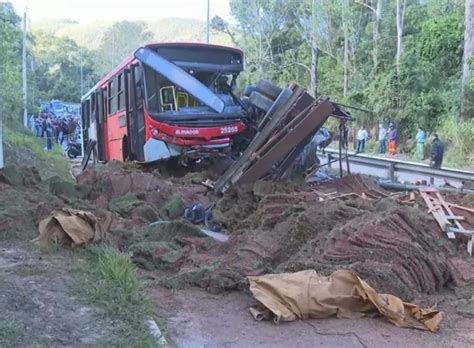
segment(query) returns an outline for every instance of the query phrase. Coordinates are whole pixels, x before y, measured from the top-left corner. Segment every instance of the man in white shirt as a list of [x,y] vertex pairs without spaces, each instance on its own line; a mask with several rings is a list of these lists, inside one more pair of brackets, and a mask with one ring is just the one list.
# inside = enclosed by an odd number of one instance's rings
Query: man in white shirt
[[363,127],[362,125],[357,134],[357,148],[356,153],[363,153],[365,149],[365,143],[368,137],[368,134],[364,126]]
[[378,138],[379,142],[379,148],[380,154],[384,154],[386,151],[386,141],[387,131],[384,127],[383,124],[379,124],[379,134]]

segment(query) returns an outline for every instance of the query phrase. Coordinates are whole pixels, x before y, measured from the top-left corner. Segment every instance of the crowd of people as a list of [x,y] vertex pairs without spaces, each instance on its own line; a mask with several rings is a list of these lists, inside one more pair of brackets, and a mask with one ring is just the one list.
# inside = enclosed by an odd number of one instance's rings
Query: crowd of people
[[29,120],[31,129],[34,131],[38,139],[46,139],[45,147],[45,151],[51,151],[56,140],[60,146],[67,145],[67,143],[77,141],[80,131],[79,127],[80,123],[79,117],[74,111],[62,117],[61,116],[57,116],[53,113],[48,111],[42,111],[35,115],[31,115]]
[[[389,123],[388,130],[381,122],[378,129],[378,150],[380,154],[384,154],[388,152],[389,156],[395,156],[397,152],[398,131],[393,123]],[[444,143],[440,140],[439,135],[435,133],[432,138],[431,148],[430,165],[434,168],[441,168],[444,155]],[[426,152],[427,133],[425,129],[420,126],[415,137],[416,145],[416,155],[418,159],[422,161],[425,160]],[[369,134],[364,125],[362,125],[357,132],[355,146],[356,153],[361,153],[365,152],[366,144],[369,138]],[[349,130],[347,125],[343,124],[340,129],[342,137],[341,141],[343,149],[348,149],[349,139]]]

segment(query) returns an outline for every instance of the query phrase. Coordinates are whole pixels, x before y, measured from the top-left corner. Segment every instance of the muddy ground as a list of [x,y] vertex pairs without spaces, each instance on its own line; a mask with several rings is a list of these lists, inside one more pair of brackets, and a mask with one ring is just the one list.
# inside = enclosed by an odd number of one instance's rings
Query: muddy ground
[[[459,347],[474,345],[474,337],[469,329],[474,323],[474,261],[465,252],[465,240],[448,240],[419,200],[406,204],[403,197],[386,197],[384,192],[375,197],[348,197],[321,201],[314,188],[292,182],[269,183],[260,181],[218,196],[201,183],[210,173],[199,172],[176,176],[162,171],[143,169],[134,165],[112,162],[86,171],[77,177],[77,185],[55,177],[43,181],[32,168],[10,168],[0,174],[0,238],[2,246],[0,269],[8,288],[4,304],[21,303],[25,297],[36,299],[32,304],[26,303],[17,316],[7,311],[10,322],[4,320],[10,339],[19,337],[18,345],[38,340],[41,344],[79,346],[108,342],[121,328],[116,321],[96,323],[97,309],[83,309],[71,291],[71,266],[77,261],[61,249],[48,261],[25,242],[37,236],[37,223],[54,208],[69,207],[91,211],[98,216],[113,213],[109,242],[115,247],[128,253],[148,283],[147,289],[171,341],[180,346],[212,347],[223,346],[289,346],[296,342],[301,346],[424,346],[431,343]],[[282,324],[278,326],[253,320],[247,310],[252,301],[245,276],[299,270],[310,268],[326,275],[337,269],[352,269],[378,291],[393,294],[426,306],[439,305],[447,314],[439,333],[433,334],[398,328],[380,319],[338,320],[332,319]],[[195,203],[214,207],[209,223],[192,224],[183,220],[184,210]],[[202,233],[201,228],[216,229],[229,236],[229,242],[219,242]],[[452,195],[451,200],[471,207],[473,202],[468,196]],[[316,188],[329,194],[338,189],[337,185]],[[340,186],[342,193],[352,187],[350,178]],[[74,311],[73,321],[65,320],[65,312]],[[40,328],[44,321],[49,324],[44,337]],[[63,329],[73,331],[63,343]],[[31,290],[23,296],[14,289]],[[57,306],[51,306],[54,296]]]
[[166,324],[169,334],[177,345],[181,347],[248,347],[252,346],[265,347],[428,347],[432,346],[451,347],[474,347],[474,319],[461,316],[446,303],[446,295],[439,296],[440,307],[446,314],[439,332],[435,333],[398,328],[380,318],[344,319],[322,319],[275,324],[268,322],[255,322],[247,308],[253,304],[250,295],[242,292],[228,292],[216,295],[197,289],[173,290],[154,287],[150,292],[159,312]]
[[86,305],[78,300],[73,269],[85,261],[72,252],[59,249],[47,251],[43,251],[27,242],[2,242],[0,249],[0,313],[0,347],[92,347],[113,345],[125,325],[116,319],[105,317],[100,309]]

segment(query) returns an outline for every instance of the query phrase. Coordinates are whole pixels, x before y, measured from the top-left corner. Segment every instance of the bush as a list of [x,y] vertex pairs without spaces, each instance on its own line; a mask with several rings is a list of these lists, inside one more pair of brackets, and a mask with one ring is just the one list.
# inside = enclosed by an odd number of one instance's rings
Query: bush
[[470,153],[474,147],[474,119],[466,120],[462,120],[455,116],[450,116],[443,118],[438,133],[440,138],[445,144],[445,150],[444,163],[455,166],[469,166],[473,164],[469,156]]

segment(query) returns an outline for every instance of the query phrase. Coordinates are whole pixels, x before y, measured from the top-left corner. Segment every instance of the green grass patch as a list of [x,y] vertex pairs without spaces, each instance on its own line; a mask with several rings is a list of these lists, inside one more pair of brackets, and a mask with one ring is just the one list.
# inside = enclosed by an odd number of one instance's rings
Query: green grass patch
[[82,264],[79,269],[79,273],[77,291],[80,299],[89,305],[94,305],[104,310],[106,316],[114,319],[118,319],[124,323],[124,327],[120,329],[120,333],[117,338],[117,342],[106,343],[105,346],[155,347],[156,343],[149,333],[145,322],[147,318],[153,317],[153,305],[144,292],[145,285],[138,275],[135,267],[131,261],[129,255],[107,246],[93,246],[85,250],[88,261]]
[[55,142],[52,151],[48,152],[44,150],[46,143],[46,138],[37,138],[34,133],[19,126],[12,126],[5,125],[3,137],[5,156],[5,165],[18,165],[35,166],[44,180],[54,176],[58,176],[65,180],[72,181],[70,173],[70,167],[68,159],[64,156],[62,147]]

